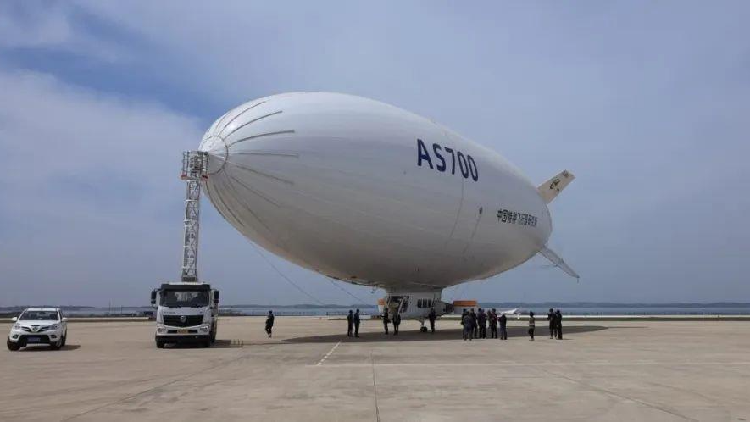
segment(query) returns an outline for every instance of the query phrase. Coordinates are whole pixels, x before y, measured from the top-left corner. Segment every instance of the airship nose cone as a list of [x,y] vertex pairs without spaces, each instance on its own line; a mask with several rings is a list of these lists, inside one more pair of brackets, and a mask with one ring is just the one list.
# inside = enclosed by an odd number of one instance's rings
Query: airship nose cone
[[204,138],[199,147],[199,151],[206,152],[208,155],[208,175],[215,174],[223,170],[226,164],[229,154],[228,147],[223,139],[218,136],[211,135]]

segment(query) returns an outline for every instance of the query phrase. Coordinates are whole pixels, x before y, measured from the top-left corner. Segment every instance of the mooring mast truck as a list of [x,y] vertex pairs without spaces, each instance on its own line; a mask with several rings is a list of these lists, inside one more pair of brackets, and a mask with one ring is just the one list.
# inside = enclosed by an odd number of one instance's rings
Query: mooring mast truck
[[158,348],[163,348],[166,343],[190,342],[198,342],[207,347],[214,343],[217,331],[219,311],[219,291],[211,288],[210,285],[199,280],[197,268],[201,183],[207,179],[207,154],[196,151],[187,151],[183,153],[181,178],[186,184],[182,267],[180,282],[165,283],[151,292],[151,303],[156,309],[156,324],[155,341]]
[[151,294],[151,304],[156,307],[156,324],[155,341],[158,348],[163,348],[166,343],[198,342],[205,347],[209,347],[215,342],[218,325],[219,309],[219,291],[211,288],[210,284],[189,282],[163,283],[158,289],[154,289]]

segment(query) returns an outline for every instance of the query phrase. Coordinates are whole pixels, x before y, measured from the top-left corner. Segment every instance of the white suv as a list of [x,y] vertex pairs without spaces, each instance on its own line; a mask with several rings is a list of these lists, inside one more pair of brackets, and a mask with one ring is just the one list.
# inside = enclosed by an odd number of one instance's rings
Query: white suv
[[33,344],[48,344],[53,350],[57,350],[65,345],[67,336],[67,320],[59,308],[28,308],[22,312],[20,316],[12,319],[15,322],[8,337],[7,346],[9,350],[16,351],[20,348]]

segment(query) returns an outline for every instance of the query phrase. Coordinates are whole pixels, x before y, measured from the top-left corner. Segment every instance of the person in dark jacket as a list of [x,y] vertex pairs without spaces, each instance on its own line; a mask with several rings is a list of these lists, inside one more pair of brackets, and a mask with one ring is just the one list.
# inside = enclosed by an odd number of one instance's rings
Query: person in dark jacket
[[487,316],[485,312],[482,308],[480,308],[477,316],[479,327],[479,338],[486,339],[487,329]]
[[556,316],[552,308],[550,308],[547,315],[547,319],[549,324],[550,337],[548,338],[552,339],[557,336],[557,327]]
[[390,322],[388,308],[385,308],[384,311],[382,318],[383,326],[384,324],[385,334],[387,335],[389,334],[388,325]]
[[393,326],[394,336],[398,334],[399,326],[401,322],[401,318],[400,313],[396,313],[393,318]]
[[563,337],[562,320],[563,317],[559,309],[558,309],[555,314],[556,329],[557,335],[557,339],[562,341]]
[[472,325],[472,320],[470,315],[466,309],[464,309],[461,319],[461,324],[463,327],[463,339],[464,341],[472,339],[472,334],[473,330]]
[[490,334],[491,338],[498,338],[498,318],[495,307],[490,311],[489,316]]
[[435,326],[436,318],[437,316],[434,307],[432,307],[428,316],[428,317],[430,324],[431,333],[434,334],[435,332]]
[[347,320],[347,336],[351,337],[353,334],[353,311],[351,310],[350,309],[346,318]]
[[272,337],[272,329],[274,324],[275,318],[274,313],[270,310],[269,309],[267,320],[266,318],[265,326],[265,330],[267,333],[269,338]]
[[535,324],[536,320],[533,311],[529,313],[528,333],[530,337],[530,341],[534,341],[535,328]]
[[358,333],[359,329],[360,321],[360,316],[359,309],[356,309],[356,310],[353,316],[354,334],[355,337],[359,337]]
[[507,340],[508,337],[507,332],[507,318],[505,314],[503,312],[498,319],[499,324],[500,328],[500,339],[503,340]]
[[472,338],[477,338],[478,336],[478,326],[477,317],[476,313],[473,308],[470,311],[470,315],[472,322],[471,326],[472,328]]

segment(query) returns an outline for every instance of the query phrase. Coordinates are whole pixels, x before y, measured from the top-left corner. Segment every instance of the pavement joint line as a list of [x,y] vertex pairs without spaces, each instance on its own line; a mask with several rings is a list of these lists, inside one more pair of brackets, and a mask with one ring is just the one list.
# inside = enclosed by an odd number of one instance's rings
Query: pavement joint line
[[381,418],[380,418],[378,401],[376,381],[375,364],[373,355],[371,350],[370,352],[370,357],[373,383],[374,403],[375,410],[376,422],[381,422]]
[[316,365],[317,366],[321,366],[326,359],[332,354],[341,343],[341,341],[339,341],[330,349],[326,355],[324,355]]
[[136,393],[110,401],[106,403],[92,407],[86,410],[63,418],[60,422],[67,422],[99,411],[111,406],[116,405],[141,396],[150,392],[162,389],[176,383],[186,380],[203,373],[238,361],[247,357],[245,354],[217,362],[210,366],[188,374],[174,378],[167,382],[141,390]]
[[[750,362],[633,362],[629,363],[617,362],[575,362],[571,363],[565,362],[554,363],[550,362],[528,363],[375,363],[350,363],[328,364],[324,366],[329,367],[359,367],[380,366],[390,366],[397,367],[406,366],[423,367],[446,366],[465,367],[469,366],[488,367],[512,367],[517,366],[522,367],[551,366],[555,367],[560,366],[654,366],[660,365],[669,366],[711,366],[718,365],[722,366],[729,365],[750,365]],[[320,366],[328,356],[327,354],[322,360],[315,365],[306,365],[309,366]]]
[[697,422],[698,420],[684,415],[668,407],[661,405],[652,403],[642,399],[636,398],[604,388],[596,386],[591,383],[569,377],[565,375],[546,370],[542,368],[537,368],[542,372],[569,381],[569,382],[583,386],[593,391],[595,391],[615,397],[624,400],[639,404],[643,406],[669,414],[688,421]]

